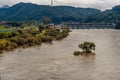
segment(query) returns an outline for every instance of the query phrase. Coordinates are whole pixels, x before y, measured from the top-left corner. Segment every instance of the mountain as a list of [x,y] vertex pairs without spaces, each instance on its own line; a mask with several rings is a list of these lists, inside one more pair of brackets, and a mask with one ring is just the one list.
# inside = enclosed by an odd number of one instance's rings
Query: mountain
[[88,19],[88,23],[89,21],[100,22],[113,22],[120,21],[120,5],[118,5],[114,7],[110,10],[107,10],[103,12],[102,12],[99,14],[93,15],[95,16],[90,16]]
[[9,6],[7,5],[5,5],[0,8],[9,8]]
[[0,9],[0,20],[11,21],[20,21],[35,20],[41,20],[41,19],[43,16],[51,18],[53,22],[58,23],[65,21],[77,21],[81,20],[83,21],[89,17],[89,16],[100,13],[100,10],[95,9],[91,8],[77,8],[69,6],[54,6],[44,5],[40,5],[29,3],[18,3],[20,4],[16,4],[11,7],[2,9]]
[[22,21],[37,20],[39,21],[40,20],[44,17],[46,17],[53,20],[52,21],[52,22],[57,23],[72,21],[87,22],[116,22],[114,23],[120,22],[120,5],[118,5],[109,10],[103,11],[101,12],[100,10],[92,8],[82,8],[67,6],[54,6],[44,5],[40,5],[29,3],[18,3],[20,4],[16,4],[11,7],[5,8],[0,8],[0,20],[9,21]]

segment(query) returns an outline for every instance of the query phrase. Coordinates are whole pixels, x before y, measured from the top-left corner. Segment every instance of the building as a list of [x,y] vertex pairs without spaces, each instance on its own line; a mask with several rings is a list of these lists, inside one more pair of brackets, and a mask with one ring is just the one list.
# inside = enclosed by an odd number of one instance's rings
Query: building
[[55,28],[55,26],[52,22],[52,24],[49,24],[44,27],[46,28],[50,28],[51,29]]

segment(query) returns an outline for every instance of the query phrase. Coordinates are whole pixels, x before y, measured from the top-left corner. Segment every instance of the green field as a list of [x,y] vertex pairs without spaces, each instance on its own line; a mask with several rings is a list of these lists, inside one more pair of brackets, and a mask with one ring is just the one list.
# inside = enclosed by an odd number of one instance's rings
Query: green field
[[2,27],[4,26],[0,26],[0,32],[11,32],[13,29],[13,27],[7,28]]

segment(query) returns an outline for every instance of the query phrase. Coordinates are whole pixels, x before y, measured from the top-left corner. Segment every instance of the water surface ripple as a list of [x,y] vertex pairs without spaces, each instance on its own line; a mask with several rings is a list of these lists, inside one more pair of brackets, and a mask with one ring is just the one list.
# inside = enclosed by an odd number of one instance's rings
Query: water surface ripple
[[[120,80],[120,35],[120,31],[118,30],[105,30],[99,29],[101,30],[73,30],[68,37],[61,41],[55,41],[54,40],[53,45],[49,44],[42,44],[42,46],[39,46],[35,48],[19,49],[16,50],[12,52],[5,52],[0,58],[0,74],[1,80]],[[96,45],[96,52],[95,50],[96,56],[86,57],[77,57],[73,56],[73,52],[76,50],[81,50],[78,48],[78,44],[84,41],[90,41],[95,43]]]

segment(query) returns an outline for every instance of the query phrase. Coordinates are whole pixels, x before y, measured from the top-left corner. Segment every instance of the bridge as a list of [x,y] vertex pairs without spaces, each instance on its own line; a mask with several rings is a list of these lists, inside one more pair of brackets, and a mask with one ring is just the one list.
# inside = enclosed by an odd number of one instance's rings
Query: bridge
[[72,29],[115,29],[116,25],[115,23],[78,23],[72,22],[74,23],[70,23],[62,24],[62,27],[66,27]]

